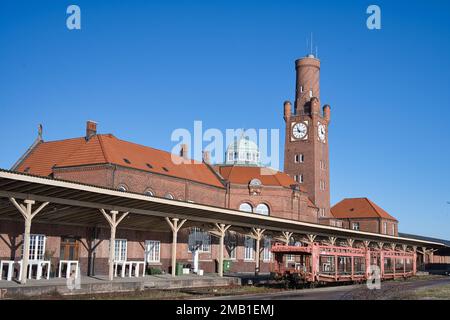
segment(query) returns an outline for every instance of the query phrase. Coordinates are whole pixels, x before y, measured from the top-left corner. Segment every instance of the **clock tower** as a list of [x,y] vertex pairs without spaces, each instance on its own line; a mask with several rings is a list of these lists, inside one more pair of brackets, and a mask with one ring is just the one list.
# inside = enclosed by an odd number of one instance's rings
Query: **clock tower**
[[321,110],[320,101],[320,62],[313,54],[295,61],[296,71],[296,91],[294,111],[289,101],[284,102],[284,118],[286,125],[285,140],[284,171],[292,177],[305,188],[310,198],[319,209],[318,218],[323,219],[331,218],[330,207],[329,174],[329,167],[328,126],[330,122],[330,105],[325,105]]

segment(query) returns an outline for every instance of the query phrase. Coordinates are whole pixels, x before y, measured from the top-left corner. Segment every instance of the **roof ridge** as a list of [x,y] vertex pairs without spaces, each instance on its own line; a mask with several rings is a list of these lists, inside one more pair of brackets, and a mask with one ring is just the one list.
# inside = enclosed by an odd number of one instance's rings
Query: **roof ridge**
[[[108,156],[105,150],[103,143],[103,135],[101,134],[97,136],[99,137],[98,138],[101,150],[102,150],[102,153],[106,163],[110,163],[109,157]],[[114,135],[111,134],[111,136],[117,139]]]
[[381,214],[379,213],[377,209],[374,205],[374,204],[369,198],[365,197],[362,199],[366,199],[371,207],[375,210],[376,214],[381,218],[383,218]]

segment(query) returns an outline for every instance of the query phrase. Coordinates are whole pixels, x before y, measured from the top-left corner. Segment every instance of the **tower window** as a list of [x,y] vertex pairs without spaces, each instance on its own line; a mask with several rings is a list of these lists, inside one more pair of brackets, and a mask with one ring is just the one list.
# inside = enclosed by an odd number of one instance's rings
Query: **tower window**
[[326,216],[325,212],[325,208],[320,208],[320,215],[321,217],[325,217]]
[[304,161],[304,155],[302,154],[296,154],[294,158],[295,163],[303,163]]
[[321,160],[320,161],[320,169],[325,170],[326,168],[326,166],[325,161]]
[[300,92],[303,93],[303,86],[300,86]]
[[313,96],[313,90],[310,90],[309,93],[311,99]]
[[304,175],[300,174],[298,176],[298,181],[299,183],[303,183],[304,181],[303,176]]

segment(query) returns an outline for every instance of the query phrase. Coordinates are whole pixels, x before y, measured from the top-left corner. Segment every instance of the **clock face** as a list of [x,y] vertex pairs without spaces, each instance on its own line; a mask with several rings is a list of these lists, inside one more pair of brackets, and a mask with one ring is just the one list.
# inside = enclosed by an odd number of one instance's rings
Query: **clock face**
[[292,129],[292,133],[295,139],[302,139],[306,137],[308,128],[307,127],[305,123],[301,122],[295,124]]
[[320,141],[325,142],[326,133],[326,129],[325,125],[321,124],[319,124],[318,127],[318,134]]

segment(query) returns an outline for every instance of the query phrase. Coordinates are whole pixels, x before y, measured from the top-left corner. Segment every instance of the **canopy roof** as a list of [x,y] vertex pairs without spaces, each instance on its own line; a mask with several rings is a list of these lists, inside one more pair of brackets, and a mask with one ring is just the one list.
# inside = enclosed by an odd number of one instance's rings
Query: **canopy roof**
[[228,209],[174,200],[146,196],[144,195],[98,187],[8,171],[0,169],[0,219],[5,219],[23,221],[18,211],[7,198],[30,199],[39,202],[51,202],[48,206],[34,218],[33,222],[87,226],[106,226],[106,221],[97,209],[114,210],[130,213],[118,228],[130,228],[138,230],[168,230],[168,226],[164,220],[165,217],[188,219],[186,226],[220,223],[230,224],[234,228],[261,228],[274,232],[288,231],[298,234],[315,234],[321,236],[330,236],[380,242],[433,247],[444,247],[444,243],[364,232],[298,221],[265,216]]

